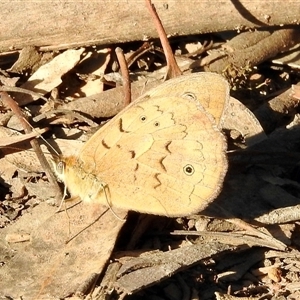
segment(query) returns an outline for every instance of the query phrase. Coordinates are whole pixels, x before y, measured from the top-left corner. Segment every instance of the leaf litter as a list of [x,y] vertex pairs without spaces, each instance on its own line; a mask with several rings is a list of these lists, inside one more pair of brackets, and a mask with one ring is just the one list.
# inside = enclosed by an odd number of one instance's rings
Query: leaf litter
[[[232,98],[227,113],[224,129],[230,142],[229,159],[231,167],[227,176],[222,193],[205,213],[209,218],[190,217],[172,220],[156,217],[147,221],[148,216],[141,217],[133,213],[116,212],[120,220],[104,207],[80,203],[65,203],[69,208],[56,212],[50,185],[29,146],[23,144],[28,135],[20,139],[2,140],[1,175],[1,214],[0,225],[1,297],[7,296],[13,299],[46,299],[69,298],[89,294],[96,299],[106,296],[114,297],[118,296],[136,299],[141,295],[159,295],[164,299],[182,299],[195,293],[206,299],[228,299],[227,291],[236,296],[270,296],[287,296],[289,300],[299,297],[299,161],[299,126],[297,106],[299,99],[289,89],[270,110],[265,100],[292,82],[296,83],[299,76],[293,72],[285,80],[281,80],[285,71],[269,76],[261,69],[243,69],[242,74],[233,69],[231,73],[233,84],[232,94],[242,102]],[[65,124],[65,128],[51,123],[59,117],[50,111],[58,108],[73,109],[84,116],[104,122],[123,108],[123,92],[121,87],[103,91],[108,84],[103,77],[109,68],[110,52],[107,48],[87,48],[65,50],[45,64],[35,69],[39,55],[25,65],[26,72],[34,71],[27,80],[22,67],[18,67],[20,77],[26,82],[19,86],[47,96],[56,88],[60,91],[59,97],[52,99],[54,103],[40,123],[42,130],[50,125],[54,134],[47,132],[45,136],[55,149],[61,149],[63,153],[76,151],[91,128],[83,124],[85,120],[73,116],[56,124]],[[247,237],[248,232],[223,220],[229,216],[242,219],[261,228],[291,248],[282,251],[269,250],[256,236],[253,240]],[[160,64],[157,54],[146,52],[140,65],[147,69],[133,85],[133,99],[161,81],[161,71],[153,71],[150,58]],[[31,118],[37,117],[46,104],[37,99],[35,94],[27,96],[14,93],[15,99],[26,105]],[[246,81],[254,74],[259,74],[265,79],[256,84]],[[186,239],[169,234],[176,229],[186,230]],[[198,228],[209,233],[196,238],[188,235]],[[95,62],[96,70],[83,69],[84,62],[91,59],[90,66]],[[192,62],[181,54],[185,65],[192,70]],[[11,156],[7,151],[20,153],[20,158]],[[181,42],[189,50],[188,41],[182,38]],[[6,128],[8,122],[2,119],[1,128]],[[222,236],[218,234],[229,230],[233,233]],[[147,85],[145,78],[151,78],[151,83]],[[61,138],[66,143],[64,148],[60,142]],[[39,134],[34,131],[29,138]]]

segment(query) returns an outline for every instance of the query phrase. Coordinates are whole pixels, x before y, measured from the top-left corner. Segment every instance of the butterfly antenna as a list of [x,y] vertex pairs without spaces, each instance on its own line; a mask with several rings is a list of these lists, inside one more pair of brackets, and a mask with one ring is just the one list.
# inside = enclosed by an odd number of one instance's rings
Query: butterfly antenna
[[61,212],[60,211],[62,207],[63,203],[65,203],[65,201],[67,194],[67,188],[65,184],[64,187],[63,196],[59,206],[55,213]]
[[64,210],[67,216],[68,220],[68,230],[69,238],[71,235],[71,223],[70,221],[71,219],[69,215],[66,203],[68,200],[72,200],[75,198],[70,198],[66,199],[67,195],[67,188],[65,184],[64,186],[64,191],[62,199],[58,208],[55,213],[58,213],[62,211],[62,207],[64,204]]
[[55,213],[59,213],[60,212],[63,205],[64,205],[64,210],[67,216],[68,220],[68,234],[70,238],[71,232],[70,226],[71,228],[70,221],[70,217],[67,210],[66,203],[65,198],[66,200],[67,193],[67,189],[65,184],[64,186],[64,190],[62,199],[58,208]]
[[24,117],[24,121],[31,127],[32,131],[36,132],[37,134],[36,138],[39,138],[44,141],[44,143],[48,145],[58,157],[59,155],[59,154],[53,146],[38,132]]
[[107,185],[105,185],[101,184],[102,189],[104,192],[107,204],[110,210],[117,219],[123,222],[126,221],[125,219],[121,218],[116,214],[118,213],[115,213],[108,199],[108,196],[106,190]]

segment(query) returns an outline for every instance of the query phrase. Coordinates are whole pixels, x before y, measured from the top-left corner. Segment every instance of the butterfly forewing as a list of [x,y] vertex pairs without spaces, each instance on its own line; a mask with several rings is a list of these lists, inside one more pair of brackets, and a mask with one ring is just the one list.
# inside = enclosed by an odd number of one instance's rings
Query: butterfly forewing
[[[84,181],[85,190],[79,193],[79,187],[74,187],[71,180],[66,180],[69,190],[84,199],[96,201],[105,205],[146,213],[169,216],[185,216],[202,210],[219,194],[227,168],[226,149],[225,138],[218,128],[224,106],[228,98],[228,87],[218,75],[207,74],[187,76],[165,83],[160,87],[134,102],[96,132],[81,150],[77,157],[77,167],[66,166],[66,175],[77,179],[72,181],[79,185],[80,180]],[[217,93],[215,99],[208,81],[213,78],[218,82]],[[206,106],[215,106],[216,113],[212,107],[207,113],[200,103],[202,99]],[[223,103],[214,104],[223,98]],[[179,92],[175,84],[180,86]],[[199,87],[195,84],[200,82]]]
[[[109,201],[113,206],[136,211],[155,214],[173,216],[187,215],[203,209],[216,196],[220,189],[220,183],[225,175],[226,165],[225,148],[226,144],[222,134],[200,106],[195,101],[176,97],[157,98],[151,98],[118,115],[113,128],[109,127],[104,131],[97,132],[93,137],[100,146],[95,147],[96,151],[90,156],[85,156],[92,151],[81,152],[80,157],[85,161],[90,161],[89,165],[97,166],[94,172],[100,182],[104,182],[109,191]],[[105,195],[99,195],[99,201],[105,204]],[[117,135],[116,140],[109,135]],[[107,140],[116,142],[108,144]],[[122,128],[116,126],[121,123]],[[109,144],[109,148],[102,146]],[[203,190],[203,194],[197,192]],[[134,117],[131,116],[134,110]]]

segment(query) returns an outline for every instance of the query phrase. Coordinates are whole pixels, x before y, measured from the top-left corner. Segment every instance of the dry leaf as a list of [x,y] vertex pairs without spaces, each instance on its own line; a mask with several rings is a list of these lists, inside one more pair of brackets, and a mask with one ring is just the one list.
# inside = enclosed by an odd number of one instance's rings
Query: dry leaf
[[99,93],[103,91],[103,83],[102,79],[105,70],[110,59],[110,54],[109,49],[104,49],[99,51],[95,54],[93,53],[91,54],[83,60],[78,67],[78,72],[82,74],[88,74],[90,78],[92,75],[95,79],[87,79],[85,84],[80,88],[81,94],[83,93],[86,97]]
[[[86,292],[87,282],[96,278],[101,273],[107,262],[113,249],[120,230],[124,223],[116,218],[111,211],[98,205],[86,205],[81,203],[68,209],[68,216],[64,211],[55,214],[56,208],[42,202],[29,213],[11,226],[2,230],[0,234],[0,256],[3,257],[4,263],[0,270],[0,297],[10,297],[14,299],[21,297],[25,299],[54,299],[63,298],[77,292]],[[20,234],[30,236],[30,240],[20,243],[6,244],[5,237],[17,236]],[[127,213],[120,211],[115,211],[120,218],[125,218]],[[65,242],[73,237],[70,243]]]
[[[73,68],[80,60],[80,58],[85,49],[83,48],[76,50],[70,49],[65,51],[54,58],[49,62],[41,67],[29,78],[27,82],[20,87],[37,92],[43,94],[43,95],[49,92],[54,88],[61,84],[62,80],[61,77]],[[22,94],[21,97],[19,95],[17,100],[20,105],[24,105],[38,99],[30,95],[26,95]]]

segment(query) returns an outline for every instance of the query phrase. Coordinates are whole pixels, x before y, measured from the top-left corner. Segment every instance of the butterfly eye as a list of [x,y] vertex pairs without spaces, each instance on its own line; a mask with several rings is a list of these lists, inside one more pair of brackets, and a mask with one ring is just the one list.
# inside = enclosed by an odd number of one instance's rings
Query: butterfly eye
[[185,166],[184,166],[183,170],[186,175],[190,176],[194,174],[195,170],[193,166],[189,164]]
[[59,174],[64,174],[65,167],[65,163],[63,161],[59,161],[56,166],[56,169]]
[[182,97],[186,99],[198,100],[197,99],[197,98],[195,94],[190,92],[187,92],[183,94]]
[[144,116],[140,116],[140,118],[141,122],[145,122],[147,119],[147,117],[143,115]]
[[161,126],[160,125],[160,124],[157,120],[155,123],[154,121],[154,126],[157,127]]

